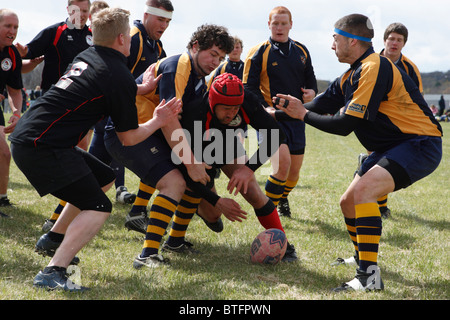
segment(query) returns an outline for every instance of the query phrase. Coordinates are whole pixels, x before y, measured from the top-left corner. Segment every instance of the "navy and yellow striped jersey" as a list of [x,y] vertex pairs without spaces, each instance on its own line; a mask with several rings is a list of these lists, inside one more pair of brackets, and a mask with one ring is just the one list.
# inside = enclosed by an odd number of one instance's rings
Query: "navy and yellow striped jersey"
[[135,78],[137,78],[152,64],[156,62],[160,59],[165,58],[166,54],[163,48],[162,42],[159,40],[153,40],[149,38],[144,26],[140,20],[136,20],[130,31],[131,39],[131,43],[130,54],[128,58],[128,67]]
[[231,61],[230,59],[226,59],[228,60],[224,62],[219,65],[219,67],[214,70],[208,82],[208,88],[210,87],[214,78],[221,74],[226,73],[230,73],[237,76],[238,78],[242,80],[243,78],[244,63],[242,60],[238,61]]
[[[400,68],[407,73],[418,87],[420,92],[423,94],[423,85],[421,76],[418,67],[408,58],[402,54],[401,54],[399,60],[394,62],[396,66]],[[383,49],[380,54],[383,55],[384,49]]]
[[366,120],[355,129],[355,134],[364,147],[368,150],[382,152],[410,138],[422,135],[427,136],[442,136],[442,129],[433,116],[418,88],[411,79],[404,71],[396,67],[389,59],[375,53],[371,47],[366,53],[353,64],[350,69],[332,83],[325,92],[314,99],[314,104],[325,113],[335,114],[344,106],[344,114]]
[[167,101],[175,97],[182,100],[183,105],[200,97],[206,92],[206,86],[204,77],[199,77],[193,66],[192,58],[187,51],[185,53],[165,58],[158,61],[155,71],[156,75],[164,74],[158,84],[157,88],[152,92],[146,95],[138,95],[136,99],[136,104],[138,112],[139,123],[144,123],[153,117],[154,110],[163,98]]
[[305,46],[298,42],[291,39],[288,40],[289,47],[288,54],[283,53],[278,44],[270,39],[251,48],[245,61],[243,80],[245,88],[257,95],[264,106],[272,106],[272,97],[279,93],[284,94],[289,94],[301,99],[303,94],[301,88],[313,89],[317,94],[317,83],[312,64],[311,58],[309,52]]

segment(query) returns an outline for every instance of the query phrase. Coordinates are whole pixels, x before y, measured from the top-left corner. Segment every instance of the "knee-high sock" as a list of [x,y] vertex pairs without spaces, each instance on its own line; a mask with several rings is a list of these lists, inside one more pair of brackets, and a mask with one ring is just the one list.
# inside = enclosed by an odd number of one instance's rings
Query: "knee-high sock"
[[268,198],[272,200],[272,201],[277,207],[279,201],[283,194],[284,193],[286,181],[282,181],[276,178],[271,175],[267,180],[265,186],[265,193]]
[[387,208],[388,195],[386,195],[377,199],[377,203],[379,207],[380,210],[385,210],[383,209]]
[[356,217],[356,228],[359,257],[359,266],[360,270],[365,271],[372,265],[377,265],[377,261],[379,244],[382,231],[382,224],[380,212],[377,203],[366,203],[355,205]]
[[155,187],[149,186],[140,181],[139,189],[132,207],[130,211],[131,214],[136,213],[146,212],[147,207],[150,200],[155,191]]
[[284,199],[286,199],[291,191],[294,189],[297,184],[299,179],[298,179],[294,181],[292,180],[288,180],[286,181],[284,191],[282,197]]
[[164,195],[159,194],[154,200],[150,210],[149,221],[146,234],[142,252],[140,257],[147,257],[153,254],[157,254],[159,249],[160,244],[165,231],[167,227],[170,222],[175,211],[178,203],[174,200]]
[[189,224],[197,210],[201,199],[193,192],[186,190],[176,210],[172,224],[167,242],[167,244],[173,247],[177,247],[183,244],[184,240]]
[[344,218],[347,230],[351,240],[354,246],[355,251],[359,258],[357,239],[356,230],[355,224],[356,222],[356,219],[354,218]]
[[62,211],[67,203],[66,201],[60,200],[60,202],[56,208],[55,209],[49,220],[53,222],[57,222],[56,221],[59,217]]
[[257,209],[255,209],[255,213],[261,225],[266,229],[275,228],[283,231],[284,232],[278,213],[277,209],[273,202],[269,199],[267,203],[261,208]]

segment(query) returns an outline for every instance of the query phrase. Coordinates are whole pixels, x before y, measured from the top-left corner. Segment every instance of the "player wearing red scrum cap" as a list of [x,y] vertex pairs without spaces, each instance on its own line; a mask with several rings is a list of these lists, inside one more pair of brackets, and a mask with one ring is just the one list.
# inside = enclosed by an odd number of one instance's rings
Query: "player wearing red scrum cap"
[[[230,178],[227,188],[230,193],[240,193],[253,207],[258,220],[265,229],[276,228],[284,231],[275,205],[264,193],[257,183],[254,172],[274,155],[281,145],[286,143],[284,134],[276,122],[263,108],[254,94],[244,90],[241,80],[233,74],[225,73],[215,78],[208,93],[204,95],[202,99],[184,106],[180,122],[185,131],[187,136],[191,136],[191,149],[196,151],[199,147],[203,152],[203,161],[212,167],[208,172],[213,177],[218,167]],[[179,252],[192,245],[184,239],[187,227],[186,221],[190,221],[195,211],[187,212],[181,212],[177,209],[169,236],[162,249]],[[265,144],[261,144],[256,152],[249,159],[239,137],[239,132],[245,129],[247,124],[260,132],[264,137]],[[294,246],[290,243],[283,260],[288,262],[297,260]],[[199,184],[194,184],[186,177],[187,186],[195,191],[194,196],[203,197],[202,190],[198,188]],[[210,204],[209,214],[218,219],[221,213]],[[211,156],[205,151],[215,149],[214,156]],[[214,188],[214,178],[207,187]],[[214,199],[207,201],[214,204]],[[196,133],[201,132],[200,138]],[[218,198],[217,194],[212,195]]]

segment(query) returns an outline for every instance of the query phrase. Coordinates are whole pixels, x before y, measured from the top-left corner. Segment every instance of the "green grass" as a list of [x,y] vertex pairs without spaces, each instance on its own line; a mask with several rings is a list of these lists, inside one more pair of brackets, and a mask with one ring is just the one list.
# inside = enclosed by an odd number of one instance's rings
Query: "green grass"
[[[282,263],[275,266],[252,265],[249,260],[250,243],[262,229],[251,207],[239,196],[235,197],[250,215],[244,223],[232,223],[224,218],[225,230],[219,234],[211,232],[198,217],[194,218],[189,228],[187,237],[202,254],[196,255],[165,254],[171,261],[171,267],[135,270],[132,266],[133,259],[142,249],[143,235],[125,230],[123,223],[130,206],[115,204],[112,214],[98,235],[79,253],[81,284],[93,289],[83,294],[70,294],[33,289],[32,281],[37,272],[47,265],[49,259],[34,253],[34,245],[42,233],[41,227],[45,219],[49,217],[59,201],[51,196],[40,198],[21,173],[12,162],[8,194],[15,208],[1,208],[14,219],[0,219],[0,299],[35,300],[155,300],[180,300],[185,299],[208,300],[317,300],[343,299],[370,300],[449,299],[449,257],[449,230],[450,194],[449,189],[450,123],[442,123],[444,130],[444,155],[440,166],[433,174],[410,187],[390,195],[388,205],[392,212],[391,218],[384,221],[379,260],[385,288],[384,292],[333,294],[328,290],[354,277],[354,267],[331,267],[330,263],[337,257],[348,257],[354,253],[339,208],[339,198],[351,181],[359,153],[365,152],[353,135],[345,138],[326,134],[307,126],[307,150],[299,184],[289,196],[293,218],[281,218],[290,242],[295,245],[300,260],[296,263]],[[257,172],[257,178],[262,188],[271,169],[266,165]],[[136,191],[139,179],[127,171],[126,184],[130,190]],[[225,196],[227,180],[222,174],[217,183],[219,193]],[[111,189],[108,194],[114,203],[114,193]]]

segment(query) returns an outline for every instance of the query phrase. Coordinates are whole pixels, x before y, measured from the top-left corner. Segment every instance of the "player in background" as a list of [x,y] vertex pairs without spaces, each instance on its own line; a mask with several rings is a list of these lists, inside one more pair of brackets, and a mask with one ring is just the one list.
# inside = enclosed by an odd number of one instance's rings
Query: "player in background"
[[[128,59],[128,65],[134,77],[137,79],[148,66],[167,56],[163,48],[161,37],[169,26],[173,16],[174,8],[170,0],[147,0],[146,7],[142,20],[135,20],[131,29],[132,40],[131,45],[131,53]],[[138,232],[145,233],[148,222],[147,206],[156,189],[152,186],[147,185],[142,181],[140,181],[138,191],[134,200],[132,207],[126,216],[125,227]]]
[[[289,94],[298,98],[305,102],[311,101],[317,93],[317,83],[312,64],[310,53],[304,45],[289,38],[289,33],[293,25],[291,12],[286,8],[281,6],[275,8],[270,12],[268,24],[271,35],[269,40],[261,43],[250,50],[245,62],[243,81],[245,88],[255,93],[266,108],[273,108],[271,98],[278,93]],[[289,153],[284,152],[279,156],[279,168],[274,168],[266,183],[265,189],[268,196],[278,207],[280,215],[285,216],[291,215],[288,199],[288,195],[298,182],[305,151],[305,129],[304,124],[298,123],[293,126],[291,122],[279,121],[281,126],[287,138]],[[286,158],[281,155],[287,154]]]
[[[4,207],[11,206],[7,194],[11,156],[11,152],[6,140],[6,134],[12,133],[17,123],[21,116],[23,97],[21,91],[23,87],[21,71],[22,65],[22,61],[19,53],[13,44],[18,32],[19,24],[19,20],[16,13],[8,9],[0,9],[0,101],[7,99],[2,93],[6,89],[12,114],[8,122],[9,126],[6,126],[3,109],[0,116],[0,207]],[[10,217],[4,213],[0,212],[0,217]]]

